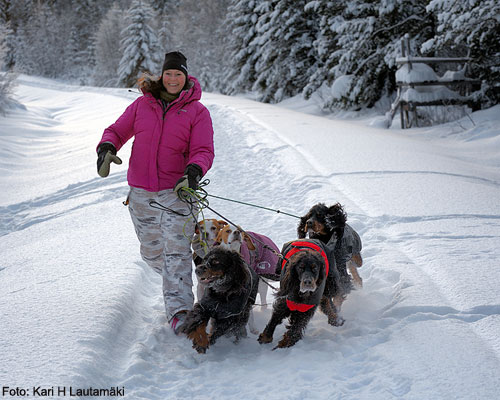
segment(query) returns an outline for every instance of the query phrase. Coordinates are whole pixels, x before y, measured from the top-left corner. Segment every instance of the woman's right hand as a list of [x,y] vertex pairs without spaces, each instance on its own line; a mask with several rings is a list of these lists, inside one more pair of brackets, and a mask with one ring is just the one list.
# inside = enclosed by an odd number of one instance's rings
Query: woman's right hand
[[122,160],[116,155],[117,151],[114,145],[108,142],[106,142],[101,144],[98,148],[97,152],[98,156],[97,163],[97,168],[98,174],[102,177],[106,177],[109,175],[111,162],[118,164],[122,164]]

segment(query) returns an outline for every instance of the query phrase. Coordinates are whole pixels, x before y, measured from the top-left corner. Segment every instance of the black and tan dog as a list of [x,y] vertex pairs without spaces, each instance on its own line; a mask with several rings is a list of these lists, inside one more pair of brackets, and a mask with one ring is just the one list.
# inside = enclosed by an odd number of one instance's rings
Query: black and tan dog
[[282,252],[284,258],[281,264],[281,272],[280,287],[273,305],[273,312],[270,320],[258,339],[259,343],[268,343],[272,342],[275,329],[285,318],[289,317],[289,327],[275,348],[282,348],[292,346],[303,337],[304,330],[319,306],[322,312],[327,315],[329,324],[336,326],[342,325],[343,321],[338,315],[332,299],[341,293],[339,285],[340,281],[334,258],[326,252],[328,251],[321,241],[304,239],[291,242],[284,245]]
[[318,239],[333,251],[345,294],[349,293],[351,289],[351,278],[346,271],[348,269],[356,287],[362,288],[362,280],[358,272],[358,268],[362,267],[363,261],[360,253],[362,246],[360,236],[351,226],[346,223],[347,216],[342,206],[338,203],[328,207],[322,203],[318,203],[311,208],[305,216],[301,217],[297,230],[298,238],[305,238],[307,234],[310,239]]
[[[195,271],[198,278],[206,287],[203,297],[195,304],[193,310],[189,312],[181,330],[193,342],[193,347],[200,353],[205,353],[209,346],[214,344],[218,338],[224,335],[234,336],[236,342],[242,337],[246,336],[246,327],[252,306],[254,305],[258,286],[258,275],[248,267],[238,252],[217,246],[210,250],[203,263],[197,266]],[[212,318],[212,327],[210,335],[206,330],[208,321]]]

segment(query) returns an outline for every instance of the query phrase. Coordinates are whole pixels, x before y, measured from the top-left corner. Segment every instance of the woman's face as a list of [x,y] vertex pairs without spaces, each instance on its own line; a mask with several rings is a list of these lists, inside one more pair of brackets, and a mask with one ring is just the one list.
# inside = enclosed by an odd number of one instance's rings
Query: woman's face
[[177,94],[181,91],[184,86],[186,82],[186,77],[182,71],[174,69],[168,69],[163,72],[162,81],[165,88],[169,94]]

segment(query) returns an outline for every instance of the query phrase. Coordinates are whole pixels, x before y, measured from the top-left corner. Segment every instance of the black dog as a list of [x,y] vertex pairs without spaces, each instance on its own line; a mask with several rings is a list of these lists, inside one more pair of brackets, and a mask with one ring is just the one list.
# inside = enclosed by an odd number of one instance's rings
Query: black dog
[[335,282],[338,282],[338,274],[333,257],[328,257],[327,250],[319,240],[303,240],[290,242],[284,245],[282,252],[284,259],[281,265],[281,272],[280,287],[274,303],[271,319],[258,339],[259,343],[268,343],[272,342],[275,329],[285,318],[289,317],[290,324],[283,337],[275,348],[291,347],[303,337],[304,330],[319,305],[322,312],[328,316],[328,323],[335,326],[342,325],[343,320],[338,317],[332,298],[335,294],[330,291],[337,289]]
[[[362,287],[362,280],[358,273],[357,269],[361,267],[363,262],[360,252],[362,247],[361,240],[358,234],[351,226],[346,223],[347,217],[342,206],[338,203],[328,207],[322,203],[318,203],[311,208],[301,219],[297,229],[298,238],[305,238],[308,233],[310,239],[318,239],[334,251],[334,256],[340,276],[342,290],[346,296],[352,289],[351,275],[357,287]],[[351,276],[347,272],[348,268]]]
[[[239,253],[217,246],[209,251],[205,258],[205,262],[197,266],[195,271],[198,278],[206,287],[204,295],[188,314],[182,330],[193,343],[193,347],[200,353],[205,353],[208,347],[214,344],[218,338],[224,335],[234,335],[237,341],[242,337],[246,336],[246,325],[248,321],[251,309],[255,302],[258,286],[258,275],[247,266]],[[209,336],[206,331],[207,323],[212,317],[212,331]]]

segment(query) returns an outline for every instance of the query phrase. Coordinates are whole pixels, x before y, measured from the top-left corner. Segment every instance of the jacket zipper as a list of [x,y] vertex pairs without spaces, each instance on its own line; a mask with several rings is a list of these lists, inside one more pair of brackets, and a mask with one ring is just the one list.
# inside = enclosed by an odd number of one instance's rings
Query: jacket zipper
[[[170,103],[169,103],[167,107],[163,107],[163,102],[161,99],[160,102],[161,102],[163,111],[162,120],[164,120],[166,114],[171,107],[175,104],[176,104],[180,103],[182,99],[183,96],[184,98],[185,90],[183,94],[182,92],[182,96],[178,98]],[[176,102],[177,99],[177,103]]]

